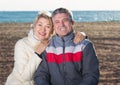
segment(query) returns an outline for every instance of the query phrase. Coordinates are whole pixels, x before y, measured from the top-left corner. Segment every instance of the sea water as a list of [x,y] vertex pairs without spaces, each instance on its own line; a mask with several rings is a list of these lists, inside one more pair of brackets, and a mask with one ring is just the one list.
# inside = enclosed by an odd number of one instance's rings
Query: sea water
[[[120,11],[72,11],[73,13],[74,20],[77,22],[92,22],[107,21],[120,21]],[[6,23],[13,22],[33,22],[33,21],[37,15],[38,13],[38,11],[0,11],[0,23],[4,22],[2,23],[8,22]],[[52,11],[51,12],[52,14]]]

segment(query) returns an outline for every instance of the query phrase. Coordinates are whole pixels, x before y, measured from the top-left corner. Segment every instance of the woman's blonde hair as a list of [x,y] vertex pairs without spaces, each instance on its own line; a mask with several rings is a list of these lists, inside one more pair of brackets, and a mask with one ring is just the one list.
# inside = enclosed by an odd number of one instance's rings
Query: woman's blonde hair
[[47,11],[40,11],[42,12],[38,12],[38,14],[33,23],[33,28],[37,22],[40,18],[44,18],[48,20],[49,20],[49,21],[53,28],[52,18],[51,17],[51,13]]

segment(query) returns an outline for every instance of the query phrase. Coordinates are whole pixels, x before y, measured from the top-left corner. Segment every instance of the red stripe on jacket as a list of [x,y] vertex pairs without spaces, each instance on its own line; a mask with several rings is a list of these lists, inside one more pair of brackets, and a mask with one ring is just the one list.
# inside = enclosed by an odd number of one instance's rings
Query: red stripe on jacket
[[79,52],[75,53],[69,53],[61,54],[57,55],[53,53],[47,53],[47,62],[52,63],[53,62],[59,64],[63,62],[78,62],[82,60],[82,52]]

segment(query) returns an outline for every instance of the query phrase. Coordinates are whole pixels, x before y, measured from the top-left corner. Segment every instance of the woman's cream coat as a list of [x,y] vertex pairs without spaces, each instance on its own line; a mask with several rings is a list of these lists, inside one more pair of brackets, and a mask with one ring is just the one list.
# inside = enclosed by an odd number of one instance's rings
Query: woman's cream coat
[[35,46],[39,43],[41,42],[39,41],[35,38],[33,34],[33,30],[30,30],[29,35],[28,33],[28,37],[26,37],[22,39],[21,39],[17,42],[15,46],[14,61],[15,61],[14,63],[14,67],[12,72],[8,77],[6,82],[5,85],[34,85],[33,77],[34,73],[41,61],[41,57],[40,59],[34,52],[35,52]]

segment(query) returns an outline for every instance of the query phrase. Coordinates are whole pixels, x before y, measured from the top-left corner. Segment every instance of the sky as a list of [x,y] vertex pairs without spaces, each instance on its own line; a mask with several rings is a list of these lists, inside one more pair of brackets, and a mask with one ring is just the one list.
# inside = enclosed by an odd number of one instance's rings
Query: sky
[[64,7],[71,10],[79,10],[77,11],[82,10],[119,10],[120,12],[120,0],[0,0],[0,11],[32,11],[47,10],[53,10],[60,7]]

